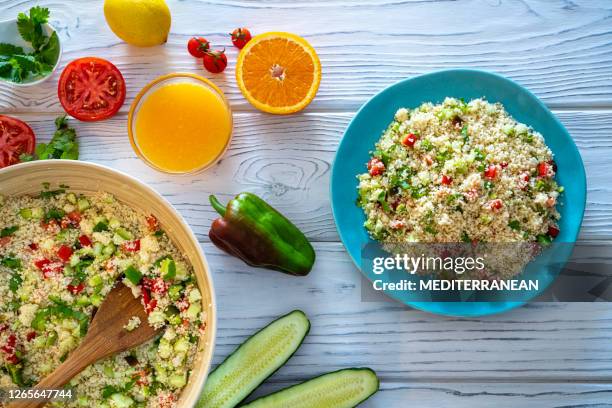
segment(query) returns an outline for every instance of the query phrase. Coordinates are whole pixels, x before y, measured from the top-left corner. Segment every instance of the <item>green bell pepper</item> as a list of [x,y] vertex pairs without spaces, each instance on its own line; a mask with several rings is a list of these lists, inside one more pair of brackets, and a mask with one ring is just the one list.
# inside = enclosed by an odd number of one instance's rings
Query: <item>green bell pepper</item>
[[315,254],[314,249],[302,232],[285,217],[259,197],[250,193],[241,193],[229,202],[225,208],[212,194],[209,198],[212,206],[222,217],[213,221],[209,233],[209,237],[216,246],[228,253],[241,259],[251,266],[271,269],[298,276],[308,275],[315,261]]

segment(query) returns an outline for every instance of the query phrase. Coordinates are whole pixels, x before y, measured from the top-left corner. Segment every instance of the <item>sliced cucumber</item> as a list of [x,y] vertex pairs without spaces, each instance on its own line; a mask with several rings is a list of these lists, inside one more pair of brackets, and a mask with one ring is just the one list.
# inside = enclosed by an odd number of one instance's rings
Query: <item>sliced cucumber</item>
[[351,368],[325,374],[297,385],[289,387],[272,394],[260,398],[242,407],[252,408],[351,408],[356,406],[378,391],[379,381],[374,371],[368,368]]
[[285,363],[299,347],[310,328],[310,322],[302,311],[296,310],[274,321],[249,338],[228,357],[209,375],[202,394],[196,406],[198,408],[233,408],[246,398],[251,392]]

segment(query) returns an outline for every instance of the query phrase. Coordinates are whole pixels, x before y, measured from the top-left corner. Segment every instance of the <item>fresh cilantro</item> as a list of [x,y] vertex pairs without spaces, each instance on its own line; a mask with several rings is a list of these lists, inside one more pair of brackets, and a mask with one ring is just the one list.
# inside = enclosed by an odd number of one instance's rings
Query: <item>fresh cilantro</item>
[[34,156],[25,154],[20,155],[20,160],[23,162],[35,160],[60,159],[65,159],[78,160],[79,154],[79,146],[76,140],[76,130],[69,126],[66,115],[63,115],[55,119],[56,130],[51,140],[47,143],[39,143],[36,147]]
[[11,56],[15,54],[23,55],[25,52],[22,47],[21,47],[6,43],[0,43],[0,56]]
[[77,160],[79,155],[78,144],[76,140],[76,132],[74,128],[69,127],[66,115],[58,117],[55,121],[56,131],[51,141],[47,144],[41,143],[36,148],[36,154],[40,160],[53,159],[68,159]]
[[24,13],[19,13],[17,20],[18,31],[24,40],[31,43],[35,51],[38,51],[46,42],[46,37],[43,32],[42,27],[48,20],[50,14],[49,9],[38,6],[30,8],[29,16]]
[[33,51],[28,53],[21,47],[6,43],[0,43],[0,77],[19,83],[23,81],[30,76],[40,77],[48,75],[59,58],[60,45],[57,33],[53,32],[51,36],[47,36],[42,26],[48,22],[50,11],[46,8],[38,6],[30,8],[29,14],[19,13],[17,20],[17,28],[23,40],[31,44]]

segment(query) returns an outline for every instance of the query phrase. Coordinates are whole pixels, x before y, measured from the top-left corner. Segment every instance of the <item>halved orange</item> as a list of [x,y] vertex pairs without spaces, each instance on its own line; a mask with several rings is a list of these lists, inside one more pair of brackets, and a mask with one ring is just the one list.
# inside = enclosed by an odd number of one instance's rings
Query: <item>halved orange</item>
[[236,77],[239,88],[245,97],[254,107],[265,112],[276,114],[290,114],[304,109],[314,98],[319,87],[321,76],[321,67],[319,59],[314,49],[305,39],[293,34],[281,32],[269,32],[257,36],[251,39],[241,51],[238,58],[236,68]]

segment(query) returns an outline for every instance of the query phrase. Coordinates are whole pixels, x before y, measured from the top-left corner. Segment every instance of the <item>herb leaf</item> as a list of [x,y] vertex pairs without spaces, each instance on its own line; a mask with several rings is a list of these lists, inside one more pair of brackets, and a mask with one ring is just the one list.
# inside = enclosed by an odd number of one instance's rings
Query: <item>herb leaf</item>
[[3,56],[10,56],[16,54],[25,54],[25,52],[22,47],[16,46],[12,44],[4,43],[0,43],[0,55]]
[[17,28],[23,40],[30,43],[33,49],[31,53],[26,52],[23,47],[5,43],[0,43],[0,76],[13,82],[20,83],[31,75],[37,77],[48,75],[59,58],[60,44],[56,31],[48,37],[42,26],[47,23],[50,13],[48,8],[37,6],[30,9],[29,14],[19,13],[17,20]]
[[35,52],[39,52],[41,47],[46,43],[47,37],[43,32],[42,25],[46,23],[48,20],[50,13],[48,8],[43,8],[39,6],[35,6],[30,9],[28,17],[25,13],[19,13],[17,20],[17,24],[19,32],[23,39],[31,43]]
[[52,139],[47,144],[43,143],[38,144],[36,148],[36,154],[40,160],[53,159],[68,159],[77,160],[79,156],[79,150],[78,143],[76,140],[76,130],[68,125],[66,114],[57,118],[55,122],[56,126],[56,131]]

